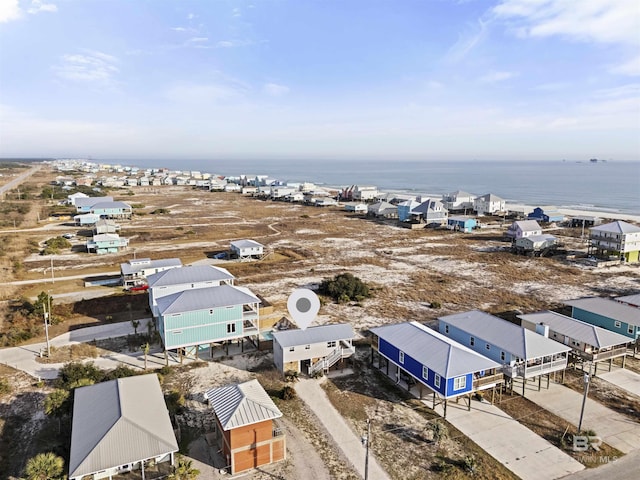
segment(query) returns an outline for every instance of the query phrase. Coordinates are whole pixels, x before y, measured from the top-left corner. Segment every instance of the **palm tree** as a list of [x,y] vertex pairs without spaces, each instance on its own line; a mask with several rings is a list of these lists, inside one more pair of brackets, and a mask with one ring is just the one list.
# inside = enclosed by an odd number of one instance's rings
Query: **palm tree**
[[61,477],[63,472],[64,460],[60,457],[51,452],[41,453],[29,459],[26,465],[25,472],[27,480],[53,480]]
[[[137,335],[137,328],[139,327],[140,323],[140,321],[138,320],[131,320],[131,323],[134,329],[134,335]],[[130,308],[131,308],[130,305],[132,304],[127,304],[129,307],[129,311],[131,311]]]
[[200,473],[198,469],[193,468],[192,464],[192,460],[187,459],[181,456],[178,456],[173,473],[168,477],[172,480],[196,480]]

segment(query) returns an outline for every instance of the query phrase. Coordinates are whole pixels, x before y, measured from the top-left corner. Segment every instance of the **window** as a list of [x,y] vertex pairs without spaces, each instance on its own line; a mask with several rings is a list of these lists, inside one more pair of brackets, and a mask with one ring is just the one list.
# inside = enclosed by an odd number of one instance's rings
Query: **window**
[[335,348],[336,346],[336,341],[330,341],[328,342],[327,343],[327,347],[330,348]]
[[306,345],[305,348],[307,350],[311,349],[310,348],[310,345]]
[[485,346],[486,350],[490,350],[491,346],[491,345],[487,343]]
[[210,309],[209,312],[210,315],[213,315],[214,314],[214,310],[212,309]]
[[434,385],[436,388],[440,388],[441,383],[441,379],[440,375],[436,374],[435,373],[434,380]]
[[448,334],[449,334],[449,325],[445,325],[445,333]]
[[422,369],[422,376],[426,381],[428,378],[428,368],[425,366],[423,366]]
[[292,345],[289,349],[290,352],[294,352],[295,351],[295,347],[293,346]]
[[470,346],[474,346],[475,344],[475,339],[474,337],[470,337],[470,338],[469,342]]
[[504,351],[501,351],[500,357],[501,361],[505,361],[506,356]]
[[465,388],[466,386],[466,376],[462,376],[454,378],[454,390],[460,390]]
[[615,321],[614,326],[615,324],[615,328],[621,328],[621,322],[619,321]]
[[399,354],[399,363],[404,364],[404,352],[400,351]]
[[236,324],[234,323],[228,323],[227,326],[227,334],[235,333],[236,331]]
[[632,335],[634,333],[634,329],[633,325],[629,325],[627,331],[629,335]]

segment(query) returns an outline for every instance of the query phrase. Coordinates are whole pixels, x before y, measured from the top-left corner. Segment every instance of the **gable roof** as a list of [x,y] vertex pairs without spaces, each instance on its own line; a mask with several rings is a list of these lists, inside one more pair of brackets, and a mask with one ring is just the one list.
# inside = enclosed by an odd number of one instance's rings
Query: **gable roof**
[[154,373],[114,380],[75,389],[69,467],[69,477],[79,477],[109,468],[178,451],[178,447],[158,379]]
[[200,266],[185,266],[178,268],[167,270],[149,275],[148,280],[149,287],[178,285],[212,281],[230,280],[235,278],[229,271],[223,268],[209,265],[202,265]]
[[618,302],[609,298],[595,297],[584,298],[565,301],[565,304],[582,310],[606,317],[615,321],[619,321],[636,326],[640,326],[640,315],[638,308]]
[[248,382],[215,388],[209,390],[204,394],[212,407],[224,431],[252,424],[281,417],[282,414],[258,381],[255,379]]
[[274,331],[272,334],[274,340],[283,347],[287,347],[312,344],[325,342],[351,339],[355,338],[355,334],[350,324],[333,324],[331,325],[325,325],[310,327],[304,330],[299,329],[280,331]]
[[541,335],[533,331],[526,329],[502,319],[478,310],[473,310],[438,318],[439,320],[470,334],[475,337],[491,344],[522,359],[528,359],[542,357],[570,351],[571,348]]
[[240,249],[247,248],[263,247],[263,245],[253,240],[243,239],[244,240],[239,240],[230,242],[231,245],[235,247]]
[[75,199],[74,205],[77,207],[82,207],[91,206],[101,202],[113,201],[113,196],[102,196],[100,197],[80,197]]
[[536,220],[524,220],[522,221],[515,221],[513,225],[517,228],[524,232],[537,231],[541,231],[542,229]]
[[153,260],[147,258],[143,258],[145,259],[130,260],[126,263],[121,263],[120,265],[122,273],[126,275],[136,273],[144,270],[156,268],[179,267],[183,266],[179,258],[173,258]]
[[130,205],[124,202],[116,201],[103,201],[92,205],[90,209],[131,209]]
[[504,200],[500,197],[494,194],[489,193],[475,198],[475,200],[487,201],[488,202],[502,201]]
[[632,295],[617,297],[616,296],[616,301],[631,305],[632,306],[639,307],[640,305],[640,293]]
[[554,331],[583,343],[599,348],[611,347],[631,342],[630,338],[591,324],[551,311],[544,311],[531,314],[518,315],[519,318],[533,323],[537,325],[542,324],[547,325]]
[[254,295],[246,288],[232,286],[224,284],[224,285],[195,289],[189,289],[162,297],[157,299],[158,315],[163,315],[188,312],[229,306],[234,306],[255,303],[259,303],[260,299]]
[[403,352],[443,377],[448,378],[500,367],[498,363],[439,333],[417,322],[410,322],[373,328],[370,330],[380,338],[390,343]]
[[640,232],[640,227],[623,221],[618,220],[613,222],[602,225],[592,227],[588,230],[592,231],[596,231],[616,233],[636,233]]

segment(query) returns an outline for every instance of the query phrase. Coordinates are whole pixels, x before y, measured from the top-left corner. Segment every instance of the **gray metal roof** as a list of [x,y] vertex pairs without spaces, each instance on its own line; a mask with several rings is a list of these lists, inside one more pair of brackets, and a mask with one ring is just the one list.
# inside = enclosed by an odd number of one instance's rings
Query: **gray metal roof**
[[79,477],[113,467],[178,451],[178,447],[158,379],[155,373],[119,379],[75,389],[69,468],[69,477]]
[[588,230],[593,231],[598,231],[616,233],[635,233],[640,232],[640,227],[623,221],[616,221],[606,224],[592,227]]
[[638,294],[630,295],[626,296],[616,297],[616,301],[628,304],[634,306],[640,306],[640,293]]
[[370,329],[374,334],[395,346],[403,352],[443,377],[450,378],[489,369],[500,367],[500,364],[433,330],[416,322],[409,322],[392,325],[388,325]]
[[82,197],[76,198],[74,205],[77,207],[91,206],[96,204],[100,202],[113,201],[113,196],[102,196],[100,197]]
[[515,221],[514,224],[515,226],[519,227],[521,231],[525,232],[532,231],[537,231],[542,230],[540,226],[537,221],[533,220],[525,220],[523,221]]
[[242,239],[244,240],[239,240],[230,242],[231,245],[241,249],[246,248],[263,247],[263,245],[255,241],[246,239]]
[[105,201],[103,202],[96,203],[91,206],[91,209],[113,209],[117,208],[122,209],[131,209],[130,205],[124,202],[118,201]]
[[350,324],[333,324],[331,325],[326,325],[310,327],[304,330],[299,329],[282,331],[274,331],[272,335],[274,340],[283,347],[289,347],[294,346],[307,345],[332,341],[346,340],[355,338],[355,334]]
[[478,197],[476,197],[476,200],[480,200],[492,202],[490,201],[502,201],[503,199],[495,194],[489,193]]
[[[132,265],[131,261],[121,264],[121,272],[124,274],[133,274],[146,269],[174,267],[181,267],[182,265],[180,258],[170,258],[168,259],[151,260],[149,259],[139,259],[139,262],[134,262]],[[142,260],[149,260],[146,262],[142,262]]]
[[594,347],[601,348],[611,347],[625,344],[630,342],[629,338],[619,334],[591,324],[551,311],[544,311],[531,314],[518,315],[519,318],[536,324],[542,324],[547,325],[554,331],[578,341]]
[[635,307],[621,303],[611,299],[599,297],[590,297],[586,298],[571,300],[563,302],[567,305],[574,307],[618,321],[624,322],[631,325],[640,326],[640,311]]
[[248,289],[244,288],[227,285],[220,285],[211,287],[185,290],[180,292],[168,295],[157,299],[158,314],[163,315],[188,312],[230,306],[242,305],[256,303],[260,302],[259,298],[252,294]]
[[205,395],[213,409],[224,431],[252,424],[281,417],[282,414],[258,381],[255,379],[248,382],[220,387],[208,390]]
[[477,310],[439,317],[439,320],[458,328],[481,340],[489,343],[504,351],[512,354],[523,359],[529,359],[542,357],[570,351],[570,347],[561,344],[530,330],[526,329],[502,319]]
[[147,280],[150,288],[158,286],[168,286],[214,281],[229,280],[235,278],[229,271],[223,268],[208,265],[202,266],[185,266],[168,270],[150,275]]

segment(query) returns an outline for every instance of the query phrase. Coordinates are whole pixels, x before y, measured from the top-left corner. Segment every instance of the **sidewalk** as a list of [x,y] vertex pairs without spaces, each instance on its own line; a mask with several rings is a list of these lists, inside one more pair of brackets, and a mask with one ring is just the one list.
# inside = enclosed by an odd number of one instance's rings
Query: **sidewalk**
[[[582,426],[584,430],[592,429],[606,443],[626,454],[640,447],[640,424],[608,408],[593,400],[588,398],[585,406]],[[526,393],[527,398],[570,423],[577,426],[579,422],[583,395],[563,385],[551,383],[549,389],[542,389],[538,391],[533,388],[528,389]]]
[[[322,380],[302,379],[295,385],[295,389],[300,397],[312,410],[329,433],[360,476],[364,478],[365,449],[360,438],[356,435],[336,409],[332,405],[319,383]],[[389,480],[388,476],[380,466],[370,451],[369,453],[368,476],[371,480]]]
[[[583,470],[584,466],[562,451],[518,422],[497,407],[487,402],[472,401],[470,412],[463,403],[448,402],[447,421],[453,425],[487,452],[523,480],[556,479]],[[442,405],[438,405],[435,410],[439,415],[443,415]],[[424,401],[427,406],[431,407],[431,401]]]
[[640,375],[631,371],[614,365],[612,371],[598,374],[598,378],[600,378],[635,395],[640,396]]

